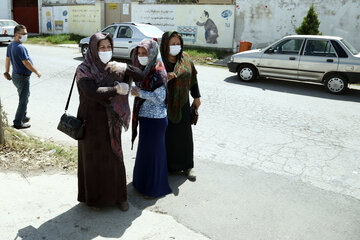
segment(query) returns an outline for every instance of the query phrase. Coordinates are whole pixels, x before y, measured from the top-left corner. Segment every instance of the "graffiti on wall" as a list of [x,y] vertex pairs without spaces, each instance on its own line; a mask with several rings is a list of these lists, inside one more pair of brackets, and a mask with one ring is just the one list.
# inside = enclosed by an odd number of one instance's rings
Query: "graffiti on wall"
[[174,29],[176,25],[175,21],[176,9],[176,5],[167,5],[169,6],[163,5],[140,5],[136,4],[135,7],[133,2],[132,9],[132,21],[136,22],[145,23],[150,23],[157,26],[163,30],[165,31],[172,30]]
[[74,33],[85,36],[90,35],[101,29],[101,8],[99,4],[93,5],[85,5],[63,6],[56,6],[42,7],[42,33]]
[[213,47],[228,48],[232,48],[233,42],[232,38],[234,31],[234,14],[235,6],[231,5],[175,5],[143,4],[131,3],[133,4],[131,16],[133,22],[137,22],[150,23],[158,27],[164,31],[177,30],[182,36],[185,44],[191,45]]
[[75,6],[69,6],[69,31],[72,33],[76,33],[80,35],[85,35],[83,36],[91,35],[96,32],[101,30],[101,8],[100,4],[96,4],[93,6],[89,5]]

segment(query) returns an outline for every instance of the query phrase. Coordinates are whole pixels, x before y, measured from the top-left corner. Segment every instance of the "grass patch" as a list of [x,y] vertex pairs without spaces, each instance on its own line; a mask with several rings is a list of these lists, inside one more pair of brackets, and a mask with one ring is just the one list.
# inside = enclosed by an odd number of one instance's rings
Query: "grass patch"
[[[184,50],[189,54],[194,63],[199,64],[210,64],[220,59],[222,59],[231,54],[230,52],[224,50],[211,48],[199,47],[189,47],[185,46]],[[29,37],[27,42],[33,44],[47,45],[68,44],[78,44],[79,42],[84,36],[73,34],[42,34],[44,35],[32,36]]]
[[7,126],[4,130],[5,136],[5,144],[0,147],[0,169],[7,170],[11,170],[23,172],[36,172],[50,170],[60,170],[71,171],[75,169],[77,165],[77,147],[71,146],[65,146],[49,141],[25,135],[24,133]]
[[222,50],[210,48],[190,48],[184,47],[184,51],[189,54],[194,63],[200,64],[204,64],[213,63],[218,60],[222,59],[231,54],[230,52]]
[[54,35],[46,34],[42,34],[44,35],[31,36],[29,37],[27,42],[34,44],[48,45],[65,44],[78,44],[82,38],[85,38],[83,36],[75,34],[52,34]]

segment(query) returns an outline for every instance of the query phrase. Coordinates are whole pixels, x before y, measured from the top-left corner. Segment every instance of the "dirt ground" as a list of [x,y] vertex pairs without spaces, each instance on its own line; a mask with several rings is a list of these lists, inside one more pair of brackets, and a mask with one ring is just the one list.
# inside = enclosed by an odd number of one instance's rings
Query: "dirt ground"
[[41,139],[27,135],[23,132],[6,126],[5,131],[5,144],[0,146],[0,171],[14,171],[29,175],[38,174],[44,172],[51,172],[60,171],[73,172],[76,167],[76,148],[72,146],[61,145],[48,139]]

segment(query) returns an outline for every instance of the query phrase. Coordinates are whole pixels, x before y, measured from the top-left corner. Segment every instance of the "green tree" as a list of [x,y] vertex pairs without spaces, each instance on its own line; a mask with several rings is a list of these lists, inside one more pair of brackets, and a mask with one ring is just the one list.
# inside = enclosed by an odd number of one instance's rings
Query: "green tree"
[[319,30],[320,21],[318,20],[318,16],[314,9],[314,5],[312,3],[312,5],[308,11],[306,18],[305,16],[302,23],[300,27],[296,28],[295,32],[300,35],[322,35],[322,34]]

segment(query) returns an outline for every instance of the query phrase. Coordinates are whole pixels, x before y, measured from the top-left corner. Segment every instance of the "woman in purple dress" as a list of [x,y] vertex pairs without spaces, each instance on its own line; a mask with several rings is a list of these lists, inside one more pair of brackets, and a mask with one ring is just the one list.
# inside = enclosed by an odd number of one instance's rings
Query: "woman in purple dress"
[[[80,101],[77,117],[86,121],[85,135],[84,139],[78,141],[78,201],[83,202],[87,205],[97,210],[101,207],[111,205],[118,205],[122,211],[126,211],[129,207],[127,199],[125,165],[124,167],[121,139],[122,128],[127,129],[130,121],[130,107],[128,101],[128,93],[130,78],[134,81],[141,81],[144,77],[142,71],[124,63],[109,63],[112,56],[113,46],[113,41],[110,35],[102,33],[95,33],[90,39],[89,49],[84,61],[77,67],[77,83],[80,97]],[[116,67],[117,71],[111,72]]]

